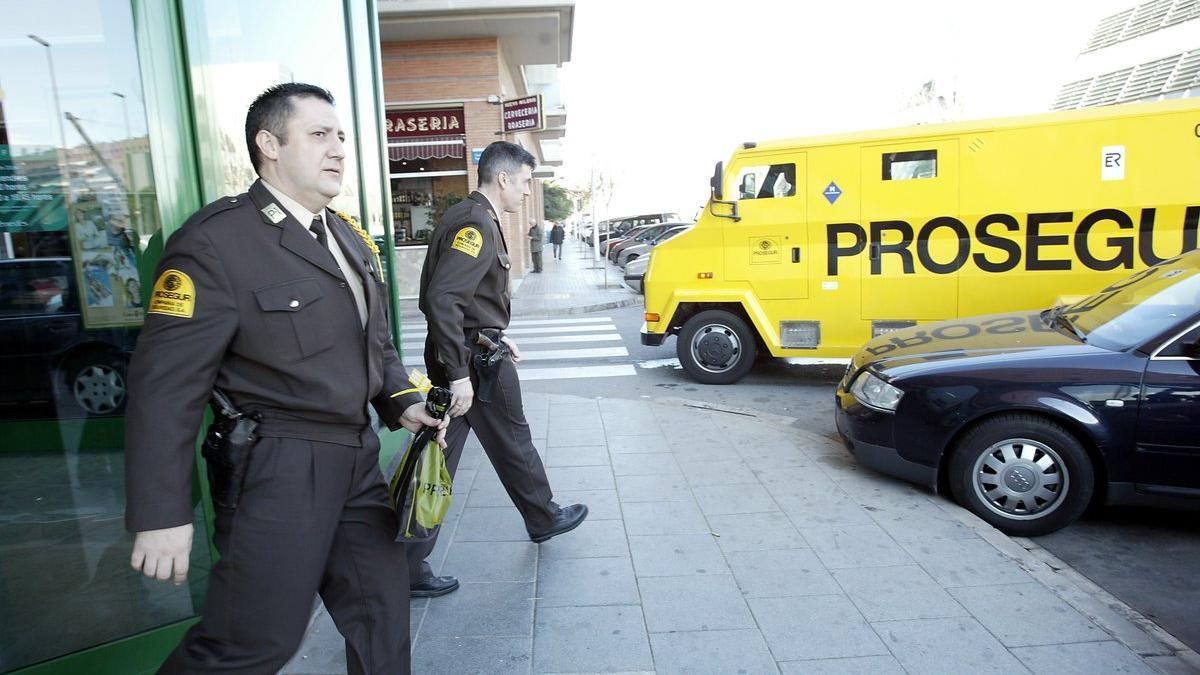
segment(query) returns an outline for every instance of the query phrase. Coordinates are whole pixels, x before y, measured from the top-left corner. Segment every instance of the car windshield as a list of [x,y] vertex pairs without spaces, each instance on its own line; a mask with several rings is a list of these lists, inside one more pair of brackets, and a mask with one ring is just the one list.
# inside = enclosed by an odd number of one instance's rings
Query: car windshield
[[1200,251],[1195,251],[1138,272],[1061,311],[1086,338],[1087,342],[1106,349],[1123,350],[1138,346],[1200,310]]
[[661,233],[652,240],[651,244],[656,244],[666,240],[674,236],[685,229],[683,228],[672,228]]

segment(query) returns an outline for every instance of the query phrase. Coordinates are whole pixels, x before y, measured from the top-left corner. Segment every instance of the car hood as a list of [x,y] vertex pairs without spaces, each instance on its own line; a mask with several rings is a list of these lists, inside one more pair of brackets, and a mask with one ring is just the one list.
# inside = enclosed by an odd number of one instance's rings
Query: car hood
[[878,372],[897,376],[919,370],[923,371],[953,361],[955,366],[967,359],[1010,362],[1015,357],[1039,357],[1104,351],[1086,344],[1062,329],[1050,326],[1042,317],[1042,313],[1026,311],[963,318],[921,325],[892,332],[871,340],[852,358],[854,371],[867,366]]

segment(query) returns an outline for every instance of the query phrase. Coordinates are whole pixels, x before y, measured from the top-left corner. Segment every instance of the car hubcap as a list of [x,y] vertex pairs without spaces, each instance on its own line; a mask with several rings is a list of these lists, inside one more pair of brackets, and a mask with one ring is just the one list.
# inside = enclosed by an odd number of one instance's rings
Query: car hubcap
[[976,494],[991,511],[1009,519],[1028,520],[1043,517],[1060,506],[1069,488],[1069,475],[1061,458],[1050,446],[1028,439],[1008,439],[992,446],[976,460],[973,471],[973,484]]
[[691,343],[691,354],[698,365],[706,371],[713,373],[723,373],[734,367],[738,361],[742,350],[740,340],[735,332],[727,326],[716,324],[709,324],[700,328],[693,337]]
[[117,370],[109,366],[101,365],[92,365],[84,368],[75,378],[73,389],[75,399],[87,411],[94,414],[103,414],[112,412],[119,407],[125,395],[125,387],[123,378]]

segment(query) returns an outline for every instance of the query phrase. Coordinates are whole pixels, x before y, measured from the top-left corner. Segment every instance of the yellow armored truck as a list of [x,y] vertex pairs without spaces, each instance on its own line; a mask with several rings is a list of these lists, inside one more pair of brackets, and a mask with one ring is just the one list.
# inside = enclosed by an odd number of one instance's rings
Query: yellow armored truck
[[716,384],[734,383],[748,372],[759,352],[778,357],[847,358],[871,338],[915,324],[980,314],[1047,307],[1087,293],[1139,269],[1196,248],[1200,206],[1200,99],[1180,99],[994,120],[933,125],[794,140],[744,144],[714,170],[708,206],[693,228],[655,247],[645,279],[646,310],[642,344],[661,345],[668,335],[677,335],[677,353],[683,367],[697,381]]

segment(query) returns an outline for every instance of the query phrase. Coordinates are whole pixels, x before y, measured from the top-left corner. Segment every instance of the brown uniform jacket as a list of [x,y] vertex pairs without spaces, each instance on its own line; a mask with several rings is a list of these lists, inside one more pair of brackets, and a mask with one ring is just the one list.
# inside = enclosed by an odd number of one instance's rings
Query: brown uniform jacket
[[239,407],[282,421],[366,425],[368,400],[390,428],[397,428],[403,410],[422,398],[414,393],[392,398],[390,394],[409,388],[406,372],[396,354],[388,324],[387,287],[366,242],[330,210],[325,211],[326,226],[362,279],[369,317],[364,330],[351,291],[331,254],[256,180],[247,193],[214,201],[197,212],[168,240],[156,274],[157,281],[128,374],[129,396],[126,418],[126,526],[132,532],[178,526],[192,521],[191,480],[196,441],[203,412],[214,384],[225,390]]
[[428,352],[426,365],[435,383],[444,378],[450,382],[468,376],[470,352],[465,339],[467,331],[484,328],[506,329],[510,320],[509,269],[511,265],[505,240],[500,230],[497,216],[491,209],[486,197],[473,191],[468,198],[449,208],[435,226],[421,274],[419,306],[428,323],[428,337],[436,351],[436,362],[430,362]]

